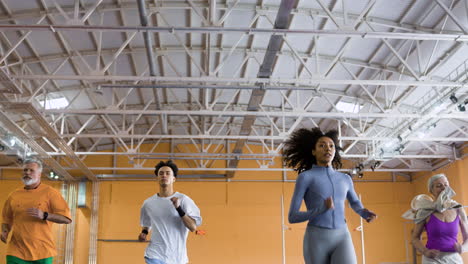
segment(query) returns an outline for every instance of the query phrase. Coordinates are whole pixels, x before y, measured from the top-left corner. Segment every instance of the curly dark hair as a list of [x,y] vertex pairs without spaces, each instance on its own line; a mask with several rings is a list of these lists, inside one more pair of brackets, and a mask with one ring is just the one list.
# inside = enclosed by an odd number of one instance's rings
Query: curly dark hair
[[168,162],[161,161],[155,166],[155,170],[154,172],[157,177],[158,175],[159,169],[162,167],[166,166],[171,168],[173,172],[175,178],[176,176],[177,178],[178,169],[177,165],[171,160],[166,161]]
[[311,165],[317,164],[317,160],[312,154],[312,150],[314,150],[318,141],[322,137],[327,137],[333,140],[335,147],[335,155],[332,164],[333,168],[338,169],[342,167],[341,158],[339,151],[342,150],[338,143],[338,132],[335,130],[331,130],[325,133],[324,133],[318,128],[307,129],[303,128],[292,133],[289,139],[285,142],[285,146],[283,150],[283,160],[286,166],[293,168],[300,173],[313,167]]

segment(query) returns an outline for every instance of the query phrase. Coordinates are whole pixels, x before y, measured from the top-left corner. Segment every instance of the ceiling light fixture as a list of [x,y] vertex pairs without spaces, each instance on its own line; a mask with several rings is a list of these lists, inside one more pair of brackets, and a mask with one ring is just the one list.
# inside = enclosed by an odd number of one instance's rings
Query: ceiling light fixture
[[458,102],[458,98],[456,97],[454,93],[449,97],[449,98],[453,104],[456,104]]

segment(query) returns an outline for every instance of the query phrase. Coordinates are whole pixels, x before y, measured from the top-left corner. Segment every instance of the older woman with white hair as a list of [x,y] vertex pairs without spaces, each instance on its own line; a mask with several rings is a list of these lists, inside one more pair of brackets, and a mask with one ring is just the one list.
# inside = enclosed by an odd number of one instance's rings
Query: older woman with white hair
[[[404,213],[403,218],[414,220],[416,224],[412,234],[412,245],[423,255],[422,260],[423,264],[441,263],[442,264],[458,264],[463,263],[461,255],[462,252],[468,251],[468,224],[466,215],[462,206],[451,198],[456,194],[450,187],[447,177],[443,174],[438,174],[431,177],[428,181],[428,189],[434,199],[427,195],[423,194],[417,196],[412,200],[411,205],[412,209]],[[421,240],[421,234],[425,230],[427,234],[427,242],[424,246]],[[461,243],[457,240],[457,236],[461,232],[463,240]]]

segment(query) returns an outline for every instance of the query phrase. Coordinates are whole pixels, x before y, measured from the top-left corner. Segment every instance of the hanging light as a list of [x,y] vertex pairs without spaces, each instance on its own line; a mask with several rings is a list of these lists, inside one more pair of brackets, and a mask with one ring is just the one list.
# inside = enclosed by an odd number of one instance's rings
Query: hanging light
[[456,97],[454,93],[449,97],[449,98],[453,104],[456,104],[458,102],[458,98]]
[[12,147],[16,145],[17,141],[17,140],[13,135],[9,134],[7,136],[7,141],[10,147]]

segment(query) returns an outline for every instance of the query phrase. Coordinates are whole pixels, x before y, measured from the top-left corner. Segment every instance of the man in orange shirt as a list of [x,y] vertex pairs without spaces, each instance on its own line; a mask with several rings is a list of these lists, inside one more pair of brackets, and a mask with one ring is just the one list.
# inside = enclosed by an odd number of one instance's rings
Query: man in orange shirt
[[[25,187],[16,190],[9,195],[4,205],[2,213],[2,226],[1,241],[7,244],[6,264],[23,264],[27,263],[42,264],[52,264],[53,260],[53,256],[57,254],[53,238],[52,223],[67,224],[72,222],[69,207],[59,192],[50,186],[41,183],[42,162],[31,159],[24,162],[22,181]],[[10,240],[8,244],[7,240],[10,232],[12,233]]]

